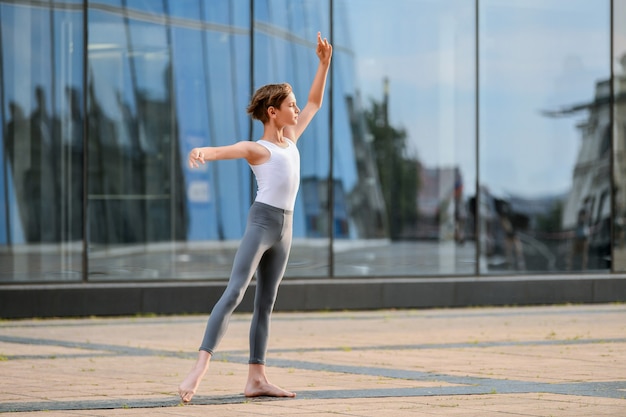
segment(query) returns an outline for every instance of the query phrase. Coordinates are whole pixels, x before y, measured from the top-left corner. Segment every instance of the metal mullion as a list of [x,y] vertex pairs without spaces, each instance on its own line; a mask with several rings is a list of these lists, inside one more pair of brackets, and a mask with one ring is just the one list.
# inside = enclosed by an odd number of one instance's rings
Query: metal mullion
[[88,32],[88,0],[84,0],[83,5],[83,46],[82,50],[83,58],[82,88],[83,96],[83,154],[82,167],[83,185],[82,208],[82,239],[83,243],[82,258],[82,280],[85,284],[89,281],[88,277],[89,267],[88,246],[89,242],[88,237],[88,196],[89,186],[88,175],[89,131],[88,84],[88,45],[89,41]]
[[479,17],[480,5],[480,1],[476,0],[475,3],[475,166],[476,166],[474,223],[475,232],[475,275],[480,277],[481,238],[481,216],[480,209],[481,205],[480,190],[480,99],[480,58],[479,54],[480,48],[480,26],[479,28],[480,21]]

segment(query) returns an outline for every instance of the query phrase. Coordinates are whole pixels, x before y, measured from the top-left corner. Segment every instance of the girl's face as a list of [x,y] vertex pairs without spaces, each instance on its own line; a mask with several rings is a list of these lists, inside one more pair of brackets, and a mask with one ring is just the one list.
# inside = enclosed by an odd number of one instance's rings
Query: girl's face
[[298,115],[300,111],[296,103],[296,99],[294,93],[292,92],[285,99],[281,104],[278,112],[277,113],[277,123],[283,126],[287,125],[292,126],[296,126],[298,119]]

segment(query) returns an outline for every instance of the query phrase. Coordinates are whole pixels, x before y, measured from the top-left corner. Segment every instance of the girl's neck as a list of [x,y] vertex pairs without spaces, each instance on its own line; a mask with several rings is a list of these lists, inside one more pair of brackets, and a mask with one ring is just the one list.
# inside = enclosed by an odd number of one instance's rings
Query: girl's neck
[[283,135],[283,128],[278,129],[274,127],[268,126],[264,129],[264,133],[261,139],[270,142],[274,143],[280,146],[285,146],[286,141]]

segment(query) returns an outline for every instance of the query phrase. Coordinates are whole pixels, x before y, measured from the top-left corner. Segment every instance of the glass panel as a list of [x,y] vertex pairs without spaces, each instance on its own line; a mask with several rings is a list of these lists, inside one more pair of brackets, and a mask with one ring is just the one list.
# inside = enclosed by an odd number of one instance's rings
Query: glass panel
[[82,5],[56,2],[54,8],[4,3],[0,4],[0,93],[2,125],[0,156],[0,257],[0,281],[76,281],[82,279],[83,165],[82,60]]
[[[142,197],[145,192],[142,182],[142,167],[140,161],[143,151],[138,140],[137,114],[135,99],[136,90],[130,73],[128,32],[120,6],[112,3],[105,14],[90,4],[88,58],[89,72],[89,137],[88,180],[89,187],[88,202],[89,257],[90,279],[115,277],[135,268],[130,261],[132,249],[122,247],[122,243],[145,243],[143,207],[145,203]],[[106,252],[109,248],[116,251],[116,260]]]
[[179,117],[179,131],[185,162],[184,169],[189,219],[188,246],[176,259],[176,276],[182,278],[229,277],[237,246],[245,228],[248,208],[251,202],[251,178],[250,169],[244,160],[212,162],[195,169],[187,168],[186,159],[190,150],[199,146],[218,146],[229,145],[249,138],[250,123],[245,111],[250,95],[250,23],[249,4],[247,0],[228,1],[222,0],[209,3],[201,1],[197,4],[195,15],[202,18],[203,31],[182,27],[175,27],[173,37],[175,62],[185,62],[175,72],[177,113]]
[[614,101],[615,105],[613,115],[613,177],[615,178],[614,229],[613,269],[617,272],[626,272],[626,0],[613,0],[613,25],[614,29],[613,40]]
[[[104,12],[94,8],[89,11],[89,111],[90,117],[88,175],[88,211],[90,256],[90,279],[148,279],[171,275],[170,254],[175,251],[169,242],[184,239],[186,217],[185,202],[181,193],[183,186],[175,116],[172,107],[172,70],[167,27],[151,21],[149,13],[137,14],[119,7],[110,7]],[[155,13],[161,13],[162,6],[155,3]],[[129,2],[131,6],[135,3],[144,7],[146,2]]]
[[[292,86],[300,107],[304,106],[319,61],[315,53],[317,31],[329,38],[329,11],[327,3],[314,0],[295,2],[287,0],[254,1],[255,29],[254,83],[256,88],[269,83],[289,82]],[[294,212],[294,238],[286,276],[329,276],[329,225],[328,194],[330,164],[329,149],[329,117],[330,103],[327,97],[324,104],[298,142],[301,159],[301,183]],[[262,123],[254,121],[252,139],[259,139],[263,132]]]
[[334,4],[335,50],[333,119],[335,199],[334,240],[335,274],[342,276],[373,276],[474,274],[475,268],[475,247],[467,201],[474,193],[476,177],[475,102],[475,18],[473,2],[459,0],[443,2],[405,0],[389,3],[375,0],[359,1],[337,0]]
[[508,271],[556,272],[570,270],[608,270],[610,259],[610,147],[608,95],[609,63],[609,1],[583,0],[563,2],[559,0],[532,0],[524,1],[486,0],[480,2],[480,136],[482,237],[481,242],[484,269],[492,274]]
[[[90,279],[124,280],[172,278],[195,279],[228,277],[237,243],[243,232],[251,191],[249,169],[242,161],[224,161],[205,165],[200,171],[187,168],[187,154],[194,146],[221,145],[247,139],[249,123],[245,114],[249,91],[249,30],[235,22],[251,22],[245,15],[249,9],[247,1],[212,1],[209,8],[205,1],[163,2],[124,0],[119,7],[100,5],[90,8],[89,21],[90,112],[91,116],[89,174]],[[170,11],[181,19],[169,19],[169,26],[165,24],[164,14]]]

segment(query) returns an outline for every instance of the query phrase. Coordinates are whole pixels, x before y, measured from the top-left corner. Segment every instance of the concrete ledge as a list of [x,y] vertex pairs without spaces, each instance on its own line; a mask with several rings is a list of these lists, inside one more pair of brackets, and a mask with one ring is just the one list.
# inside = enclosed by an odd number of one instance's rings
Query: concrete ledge
[[[470,306],[626,302],[626,276],[606,276],[557,276],[426,278],[316,279],[287,279],[282,282],[276,306],[276,311],[357,310],[395,308],[462,307]],[[63,317],[209,313],[225,288],[226,281],[217,282],[115,283],[86,283],[46,285],[0,285],[0,318],[8,319],[42,317]],[[255,286],[253,282],[237,311],[252,311]]]

